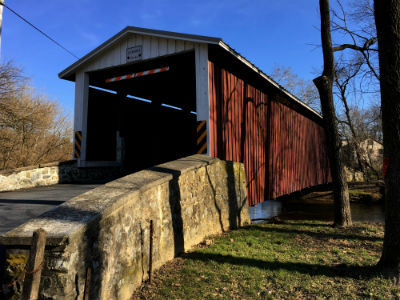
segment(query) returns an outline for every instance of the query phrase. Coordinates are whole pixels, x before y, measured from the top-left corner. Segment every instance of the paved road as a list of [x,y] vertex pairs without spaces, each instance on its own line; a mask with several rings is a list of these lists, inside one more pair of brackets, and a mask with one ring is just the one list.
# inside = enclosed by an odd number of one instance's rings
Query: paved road
[[8,192],[0,192],[0,234],[4,233],[18,226],[32,218],[37,216],[74,197],[100,185],[101,184],[59,184],[51,186],[40,187]]

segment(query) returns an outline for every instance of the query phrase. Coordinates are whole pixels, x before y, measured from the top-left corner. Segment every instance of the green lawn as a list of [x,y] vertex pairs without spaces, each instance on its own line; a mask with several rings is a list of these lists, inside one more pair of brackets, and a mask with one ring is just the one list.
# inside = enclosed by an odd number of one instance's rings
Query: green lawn
[[154,278],[151,284],[145,284],[135,292],[132,299],[400,299],[400,288],[381,276],[374,267],[379,259],[383,240],[383,225],[357,223],[350,229],[332,228],[329,223],[317,221],[286,221],[281,223],[252,225],[212,238],[212,245],[200,247],[167,264],[154,274]]

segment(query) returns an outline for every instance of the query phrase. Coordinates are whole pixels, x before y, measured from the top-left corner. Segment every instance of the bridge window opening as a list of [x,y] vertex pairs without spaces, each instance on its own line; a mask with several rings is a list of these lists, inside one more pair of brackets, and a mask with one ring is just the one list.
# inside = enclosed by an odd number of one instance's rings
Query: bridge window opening
[[113,94],[117,94],[117,92],[115,91],[102,88],[96,86],[90,85],[89,88],[91,88],[102,91],[107,92]]
[[162,103],[161,106],[177,110],[181,110],[179,111],[184,110],[182,108],[166,104]]
[[[158,164],[194,154],[196,150],[196,91],[194,50],[183,54],[170,56],[94,72],[89,74],[90,83],[88,107],[87,156],[87,161],[119,161],[127,172],[137,171]],[[106,82],[107,79],[167,66],[169,67],[168,71],[130,79]]]
[[131,95],[127,95],[127,99],[128,98],[141,101],[148,103],[151,103],[152,101],[148,99],[143,99],[145,98],[138,97]]

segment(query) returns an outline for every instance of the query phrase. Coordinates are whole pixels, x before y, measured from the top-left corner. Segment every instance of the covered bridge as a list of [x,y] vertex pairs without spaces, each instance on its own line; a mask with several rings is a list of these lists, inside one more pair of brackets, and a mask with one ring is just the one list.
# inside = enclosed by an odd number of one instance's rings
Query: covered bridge
[[272,199],[312,186],[329,183],[330,175],[322,119],[319,114],[280,86],[219,38],[132,27],[127,27],[60,73],[59,78],[75,81],[75,98],[74,129],[75,133],[74,154],[80,167],[119,165],[126,170],[133,171],[200,152],[226,160],[244,162],[247,179],[248,205],[254,205],[267,199]]

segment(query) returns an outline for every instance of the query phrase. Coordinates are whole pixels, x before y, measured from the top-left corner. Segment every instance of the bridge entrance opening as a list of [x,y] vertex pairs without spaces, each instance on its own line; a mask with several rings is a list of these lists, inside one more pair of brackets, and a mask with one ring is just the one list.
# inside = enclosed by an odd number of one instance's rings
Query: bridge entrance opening
[[196,100],[195,59],[194,50],[183,54],[169,56],[93,72],[89,73],[89,83],[86,161],[118,161],[126,171],[130,172],[140,170],[154,165],[190,155],[196,153]]

